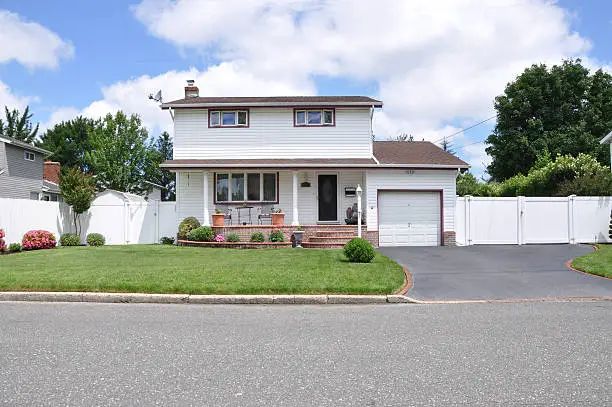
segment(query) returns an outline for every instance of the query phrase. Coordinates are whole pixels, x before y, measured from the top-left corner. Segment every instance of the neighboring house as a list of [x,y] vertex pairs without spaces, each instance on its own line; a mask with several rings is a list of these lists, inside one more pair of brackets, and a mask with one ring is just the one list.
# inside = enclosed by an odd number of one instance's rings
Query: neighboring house
[[24,142],[8,137],[0,137],[0,198],[30,199],[39,200],[43,192],[43,166],[46,157],[52,154],[51,152]]
[[350,96],[276,97],[198,97],[198,88],[191,83],[185,89],[185,98],[162,104],[162,109],[170,110],[174,123],[174,157],[161,166],[177,173],[176,187],[177,219],[195,215],[205,226],[210,224],[210,215],[217,208],[223,210],[232,209],[235,226],[236,209],[245,204],[253,207],[252,223],[257,223],[257,213],[267,213],[271,207],[284,209],[286,225],[336,225],[343,231],[347,210],[357,202],[356,190],[359,185],[363,190],[363,207],[366,232],[365,237],[379,246],[454,244],[455,186],[457,170],[468,168],[468,164],[429,142],[408,142],[372,141],[372,120],[374,109],[381,108],[383,102],[366,97]]
[[46,201],[61,201],[61,192],[59,186],[59,181],[61,166],[58,162],[47,161],[44,163],[43,174],[43,189],[42,194],[40,199]]

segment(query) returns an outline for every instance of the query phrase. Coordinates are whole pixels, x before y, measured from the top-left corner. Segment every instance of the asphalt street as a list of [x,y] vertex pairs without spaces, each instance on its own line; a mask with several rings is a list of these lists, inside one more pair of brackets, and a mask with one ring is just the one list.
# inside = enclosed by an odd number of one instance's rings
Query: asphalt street
[[215,405],[333,406],[346,405],[372,406],[393,405],[562,405],[603,406],[612,404],[612,302],[424,305],[231,306],[35,303],[0,303],[0,405],[18,406],[161,405]]
[[468,300],[491,299],[515,299],[597,297],[612,297],[612,280],[599,278],[570,270],[565,266],[566,261],[592,252],[592,247],[583,245],[484,245],[463,247],[381,247],[379,251],[406,267],[412,275],[414,285],[405,295],[422,300]]

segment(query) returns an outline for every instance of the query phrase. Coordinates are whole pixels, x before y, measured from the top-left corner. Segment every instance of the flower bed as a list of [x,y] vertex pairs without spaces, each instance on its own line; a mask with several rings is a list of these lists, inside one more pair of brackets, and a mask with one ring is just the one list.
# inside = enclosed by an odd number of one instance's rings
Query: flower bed
[[219,242],[215,241],[209,242],[200,242],[185,240],[178,240],[178,245],[181,246],[206,247],[225,248],[255,249],[280,248],[291,247],[291,242],[231,242],[227,241]]

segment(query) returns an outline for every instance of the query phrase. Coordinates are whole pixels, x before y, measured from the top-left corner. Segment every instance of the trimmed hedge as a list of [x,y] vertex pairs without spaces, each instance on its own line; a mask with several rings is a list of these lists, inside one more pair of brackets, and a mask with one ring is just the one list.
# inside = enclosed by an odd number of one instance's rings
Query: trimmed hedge
[[375,250],[370,243],[366,240],[362,238],[352,238],[344,247],[344,255],[348,258],[350,262],[357,263],[370,263],[374,258],[376,254]]
[[200,227],[201,225],[197,218],[193,217],[187,217],[179,224],[178,233],[180,239],[186,239],[191,231]]
[[20,243],[11,243],[8,247],[8,251],[11,253],[21,252],[22,248]]
[[205,226],[201,226],[194,229],[189,232],[186,238],[191,241],[204,242],[209,242],[213,241],[215,236],[213,231],[211,227]]
[[86,239],[87,243],[91,246],[101,246],[105,244],[105,239],[103,235],[98,233],[91,233],[87,235]]
[[70,233],[65,233],[67,234],[63,234],[60,238],[60,245],[63,246],[79,246],[81,242],[81,238],[78,235]]

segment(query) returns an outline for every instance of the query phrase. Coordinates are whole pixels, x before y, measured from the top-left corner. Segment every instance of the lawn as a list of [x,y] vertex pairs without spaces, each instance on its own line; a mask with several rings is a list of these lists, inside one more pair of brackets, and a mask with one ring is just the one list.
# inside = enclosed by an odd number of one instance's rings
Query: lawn
[[390,294],[400,289],[404,280],[402,267],[379,253],[371,264],[354,264],[346,261],[341,251],[335,250],[268,249],[256,250],[225,249],[190,247],[179,247],[164,245],[133,245],[127,246],[83,247],[64,247],[0,256],[0,291],[15,291],[19,290],[171,293],[210,294],[309,294],[326,293],[349,294]]
[[577,258],[572,261],[572,267],[585,272],[605,277],[612,278],[612,245],[599,245],[599,250],[597,250],[584,256]]

